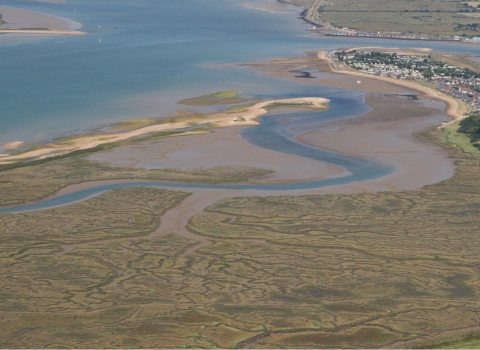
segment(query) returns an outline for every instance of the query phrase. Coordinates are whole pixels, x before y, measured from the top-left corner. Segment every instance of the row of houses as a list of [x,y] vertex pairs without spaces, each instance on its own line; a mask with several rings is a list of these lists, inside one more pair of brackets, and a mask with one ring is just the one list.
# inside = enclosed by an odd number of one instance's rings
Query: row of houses
[[332,50],[328,52],[330,58],[337,61],[341,61],[363,73],[399,79],[435,82],[440,91],[466,102],[476,111],[480,111],[480,75],[473,72],[464,77],[455,75],[461,75],[465,70],[453,65],[432,60],[426,56],[404,55],[374,53],[359,51]]
[[326,33],[325,35],[330,36],[339,36],[362,37],[376,38],[389,39],[414,40],[442,41],[460,41],[462,38],[459,36],[444,36],[432,37],[423,35],[423,36],[410,35],[400,34],[380,34],[380,32],[369,32],[353,30],[347,28],[343,28],[342,31],[335,31]]

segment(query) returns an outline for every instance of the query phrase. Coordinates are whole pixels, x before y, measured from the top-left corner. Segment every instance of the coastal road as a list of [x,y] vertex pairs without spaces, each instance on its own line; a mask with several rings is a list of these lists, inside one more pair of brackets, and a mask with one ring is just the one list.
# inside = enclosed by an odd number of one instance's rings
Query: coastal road
[[315,0],[314,4],[313,4],[309,10],[307,15],[307,19],[319,25],[321,25],[321,23],[316,20],[314,16],[318,9],[322,4],[324,0]]

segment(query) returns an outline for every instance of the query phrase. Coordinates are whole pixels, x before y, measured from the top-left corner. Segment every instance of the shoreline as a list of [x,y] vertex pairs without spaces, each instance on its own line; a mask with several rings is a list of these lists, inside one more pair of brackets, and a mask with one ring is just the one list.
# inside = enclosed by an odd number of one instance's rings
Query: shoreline
[[[445,113],[453,118],[453,119],[442,126],[449,125],[465,118],[468,111],[465,107],[460,106],[459,102],[455,99],[444,94],[437,90],[419,84],[412,81],[408,81],[373,75],[342,69],[335,65],[334,61],[327,57],[327,51],[319,51],[316,56],[320,60],[326,61],[334,74],[341,74],[373,79],[386,82],[411,89],[420,92],[426,96],[440,100],[446,103],[447,107]],[[362,49],[362,47],[356,47],[353,49]],[[377,49],[387,49],[389,48],[379,48]]]
[[[0,156],[0,164],[4,164],[13,163],[14,161],[29,158],[46,158],[64,155],[76,150],[92,148],[102,144],[120,141],[139,136],[162,131],[173,130],[185,127],[191,126],[191,122],[183,120],[176,123],[159,124],[142,127],[134,130],[129,130],[123,133],[82,136],[78,136],[73,139],[74,145],[71,140],[62,141],[65,143],[54,147],[47,147],[20,154],[9,156],[8,155]],[[217,126],[244,126],[257,124],[256,117],[267,112],[261,109],[269,104],[277,102],[306,102],[310,98],[301,98],[300,99],[269,101],[262,101],[248,108],[248,110],[240,113],[217,112],[213,114],[208,114],[198,122],[202,124],[209,123],[213,123]],[[395,183],[398,179],[397,175],[405,174],[405,170],[412,164],[410,164],[413,160],[406,163],[401,162],[395,165],[394,175],[389,175],[384,177],[386,181],[371,180],[363,181],[359,183],[343,186],[347,192],[393,190],[401,190],[412,186],[404,183],[404,179],[400,179],[403,184],[398,187]],[[358,90],[359,86],[363,92],[367,86],[367,78],[371,82],[371,87],[375,87],[378,92],[405,93],[405,90],[394,89],[395,86],[421,92],[426,91],[431,95],[431,89],[413,84],[394,84],[399,82],[392,79],[372,79],[373,77],[365,74],[365,80],[360,84],[356,84],[352,86],[348,86],[349,82],[348,74],[342,74],[344,71],[336,71],[339,78],[343,81],[346,88]],[[329,144],[316,144],[308,140],[308,135],[304,134],[296,137],[300,143],[360,157],[374,159],[387,163],[389,159],[378,159],[373,153],[357,152],[356,148],[347,149],[340,147],[342,142],[330,139]],[[454,167],[446,161],[442,161],[445,167],[445,172],[440,171],[443,167],[434,167],[441,174],[440,178],[434,176],[434,182],[439,182],[452,176],[454,171]],[[301,178],[312,178],[312,176],[302,175],[299,178],[288,180],[285,175],[277,175],[264,180],[274,182],[280,180],[280,182],[297,182]],[[360,115],[340,122],[343,126],[350,125],[357,125],[360,120],[364,120],[364,115]],[[276,60],[281,66],[283,61],[303,61],[314,60],[319,63],[318,54],[314,57],[308,57],[295,59],[289,58]],[[431,183],[425,176],[420,176],[418,180],[413,187],[419,188],[426,184]],[[303,81],[328,86],[325,80],[315,79],[293,79],[297,81]],[[282,67],[283,75],[278,73],[270,76],[292,79],[289,75],[285,76],[285,72],[292,72],[288,68]],[[343,131],[342,135],[346,136],[345,140],[359,140],[358,135],[354,134],[350,135],[347,131]],[[374,139],[379,135],[366,131],[363,135],[368,139]],[[450,103],[449,112],[451,112],[458,107],[456,103]],[[327,174],[317,174],[316,177],[323,177],[326,175],[332,176],[332,172]],[[374,127],[380,123],[374,121],[369,124]],[[245,121],[235,122],[234,120],[245,117]],[[372,105],[374,115],[378,109]],[[424,159],[427,159],[436,152],[432,150],[430,155]],[[328,101],[320,98],[320,102],[327,103]],[[342,191],[344,189],[334,189],[333,192]],[[437,163],[442,162],[439,158],[435,158]],[[404,134],[397,137],[412,136]],[[194,153],[198,147],[191,148]],[[113,166],[122,166],[122,164],[113,164]],[[331,193],[332,189],[328,189],[326,193]],[[435,125],[442,124],[439,120]],[[274,178],[280,176],[281,180]],[[177,116],[184,117],[181,113]],[[422,149],[429,148],[425,145]],[[177,157],[169,157],[173,160]],[[382,85],[389,85],[389,88]],[[196,134],[194,131],[189,134]],[[51,153],[56,151],[56,155]],[[297,167],[301,170],[301,165]],[[323,188],[320,192],[324,193]],[[418,129],[412,132],[418,132]],[[436,108],[440,107],[439,103]],[[169,137],[166,139],[174,139]],[[400,164],[399,169],[396,168]],[[304,174],[304,171],[299,172]],[[429,96],[437,98],[436,96]],[[399,171],[400,168],[404,170]]]
[[[406,96],[418,93],[422,86],[397,84],[394,79],[378,80],[366,75],[359,85],[356,77],[339,72],[331,73],[327,60],[318,60],[316,52],[303,57],[276,59],[264,63],[240,64],[258,72],[263,76],[287,79],[293,81],[323,86],[367,92],[367,104],[374,110],[363,115],[337,121],[327,122],[315,131],[310,132],[311,136],[304,134],[296,137],[297,142],[362,158],[372,159],[395,166],[394,172],[384,177],[355,184],[344,185],[342,189],[333,189],[327,193],[347,193],[389,191],[399,191],[407,189],[419,189],[426,185],[443,181],[453,176],[456,167],[446,153],[438,146],[421,141],[414,135],[428,128],[435,128],[451,120],[452,116],[445,113],[446,108],[452,113],[452,107],[445,106],[446,100],[429,96],[421,91],[418,100],[408,100]],[[319,70],[315,73],[311,73],[315,79],[305,79],[298,76],[297,71],[314,68]],[[429,169],[423,169],[422,164],[428,164]],[[376,100],[373,106],[369,101]],[[456,100],[452,106],[456,107]]]
[[[410,81],[391,78],[358,72],[354,70],[348,70],[339,68],[331,58],[327,57],[327,51],[323,50],[314,53],[316,59],[326,63],[332,74],[336,74],[346,76],[352,76],[375,80],[416,91],[421,93],[425,96],[439,100],[446,103],[446,108],[445,113],[454,119],[438,127],[449,125],[465,118],[469,108],[460,104],[458,100],[443,93],[437,90],[420,84],[414,81]],[[303,58],[286,58],[287,59],[274,59],[267,63],[237,64],[239,66],[245,66],[256,69],[256,67],[267,66],[271,63],[273,65],[279,62],[284,61],[293,66],[294,64],[303,65],[306,67],[311,65],[305,63]],[[413,49],[403,48],[389,48],[369,46],[364,47],[358,46],[349,49],[352,50],[373,49],[393,51],[396,50],[403,51],[407,50],[412,51],[412,50],[426,52],[430,52],[434,50],[427,48],[417,48]],[[279,74],[275,70],[272,75],[267,73],[272,73],[267,70],[266,76],[280,77],[295,80],[288,76]],[[293,72],[293,70],[287,70],[287,72]],[[298,59],[299,62],[295,62],[295,59]],[[308,82],[306,78],[302,80]],[[303,68],[295,68],[299,70]],[[261,67],[259,70],[262,71]]]
[[58,35],[77,35],[88,34],[79,30],[82,26],[82,24],[76,21],[66,18],[40,12],[28,10],[20,8],[2,5],[0,8],[0,13],[2,16],[2,20],[6,23],[0,24],[0,34],[26,34],[43,35],[47,34]]
[[30,34],[41,35],[39,34],[48,35],[84,35],[88,33],[80,31],[62,30],[55,30],[57,29],[48,30],[38,29],[40,30],[32,29],[0,29],[0,35],[3,34]]
[[[90,149],[105,144],[126,140],[131,138],[153,133],[164,131],[171,131],[192,126],[192,122],[196,122],[195,117],[191,120],[181,121],[147,126],[132,130],[120,133],[80,136],[65,140],[61,143],[54,146],[37,149],[14,155],[0,154],[0,165],[9,164],[19,160],[25,160],[33,158],[37,158],[42,159],[46,157],[52,157],[67,154],[74,151]],[[284,99],[259,102],[249,107],[245,111],[233,112],[225,111],[205,115],[206,117],[201,120],[201,124],[211,123],[218,127],[240,125],[242,126],[259,124],[256,118],[266,113],[268,108],[290,107],[325,108],[329,100],[324,98],[313,98],[306,97],[302,98]],[[21,140],[7,144],[6,146],[21,145]]]
[[[206,197],[218,200],[235,196],[249,196],[310,195],[372,193],[391,191],[417,190],[428,184],[440,182],[452,177],[456,171],[452,161],[447,158],[444,150],[433,144],[428,144],[420,141],[412,134],[419,131],[419,124],[423,127],[424,120],[430,119],[432,115],[424,115],[419,119],[409,114],[406,107],[401,120],[378,120],[385,112],[377,104],[383,97],[378,97],[367,104],[375,110],[363,115],[340,121],[342,130],[335,130],[330,123],[321,132],[327,132],[326,137],[318,137],[318,132],[311,132],[300,135],[295,138],[303,144],[329,149],[342,153],[383,161],[390,158],[394,160],[395,171],[384,177],[341,185],[335,185],[306,190],[267,190],[207,189],[191,188],[188,183],[176,189],[196,193],[203,193]],[[237,147],[239,142],[232,133],[236,128],[216,129],[207,139],[202,135],[193,135],[177,140],[173,137],[151,142],[147,141],[134,146],[121,146],[108,155],[100,153],[89,156],[88,160],[99,161],[107,166],[132,167],[133,164],[124,164],[132,155],[127,149],[137,146],[140,152],[158,149],[163,155],[159,159],[165,159],[169,168],[173,168],[185,161],[178,157],[178,150],[173,153],[168,145],[176,142],[184,148],[179,150],[187,154],[187,165],[192,166],[190,159],[197,159],[203,153],[197,154],[202,145],[191,140],[191,136],[204,143],[210,144],[216,132],[226,134],[224,138],[227,142],[236,141],[237,145],[229,143],[220,147],[214,142],[209,146],[223,150]],[[50,196],[29,203],[36,203],[70,193],[103,185],[130,183],[157,183],[155,180],[134,178],[130,179],[120,179],[83,181],[64,186]],[[281,183],[296,183],[303,176],[303,181],[309,178],[308,163],[300,161],[295,167],[295,171],[299,173],[294,181],[288,181],[282,172],[271,175],[283,177]],[[315,176],[335,177],[337,175],[320,170]],[[268,176],[262,183],[277,182],[278,178]],[[207,154],[216,159],[217,155],[209,153],[212,149],[205,149],[203,154]],[[250,157],[252,151],[246,152],[239,147],[238,152],[245,153],[245,157]],[[319,162],[318,168],[322,169],[331,164]],[[392,149],[381,149],[385,144],[392,145]],[[253,149],[254,153],[263,153],[263,149]],[[229,154],[225,158],[234,159],[238,156]],[[398,97],[390,97],[398,99],[397,104],[402,105],[403,101]],[[369,141],[370,146],[359,143],[359,139],[365,142]],[[272,159],[267,153],[264,164]],[[370,143],[375,137],[381,144]],[[245,183],[258,183],[256,178]],[[318,145],[318,139],[327,141]],[[206,159],[207,167],[213,165]],[[384,159],[375,158],[380,154]],[[309,171],[314,175],[315,168]],[[338,149],[343,143],[344,149]],[[360,150],[368,150],[367,154]],[[333,134],[327,134],[334,129]],[[117,163],[120,158],[123,163]],[[429,167],[428,173],[424,167]],[[387,107],[391,106],[390,100]]]

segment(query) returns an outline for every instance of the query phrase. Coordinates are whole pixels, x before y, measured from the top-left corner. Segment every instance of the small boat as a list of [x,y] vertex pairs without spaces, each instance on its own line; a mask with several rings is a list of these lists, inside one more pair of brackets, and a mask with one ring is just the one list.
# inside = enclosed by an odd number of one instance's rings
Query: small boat
[[99,45],[101,43],[101,39],[99,39]]

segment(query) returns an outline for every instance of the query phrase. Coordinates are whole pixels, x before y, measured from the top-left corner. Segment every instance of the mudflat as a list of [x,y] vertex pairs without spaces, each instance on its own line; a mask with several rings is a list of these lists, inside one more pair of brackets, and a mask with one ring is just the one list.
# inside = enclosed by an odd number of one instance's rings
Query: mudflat
[[166,138],[161,140],[147,141],[132,145],[119,147],[111,152],[93,154],[88,159],[105,163],[110,166],[116,166],[152,169],[165,169],[172,168],[184,171],[202,168],[213,168],[221,166],[251,166],[275,171],[275,173],[250,180],[255,182],[268,183],[309,181],[325,179],[343,173],[343,169],[337,166],[291,155],[278,153],[262,149],[248,144],[237,135],[241,127],[215,128],[211,134],[190,135]]
[[[420,141],[415,135],[427,129],[451,120],[451,116],[447,115],[445,102],[416,90],[417,86],[403,86],[391,79],[378,80],[374,78],[332,73],[326,61],[318,59],[316,52],[303,57],[275,59],[265,63],[241,64],[265,75],[305,83],[368,92],[366,102],[373,110],[362,116],[325,124],[316,130],[296,137],[296,141],[310,145],[364,158],[375,159],[392,165],[396,168],[392,174],[375,180],[317,189],[314,193],[355,193],[361,191],[407,190],[418,189],[428,184],[436,183],[452,177],[456,167],[445,151],[435,145]],[[311,79],[300,78],[298,72],[310,68],[316,68],[319,72],[311,73]]]
[[392,174],[370,181],[352,184],[350,188],[361,188],[367,190],[391,190],[395,191],[417,189],[429,184],[437,183],[453,176],[455,167],[452,161],[442,149],[435,145],[420,141],[414,134],[438,125],[450,118],[442,112],[443,103],[439,102],[434,103],[424,100],[412,101],[397,95],[383,96],[371,95],[366,98],[368,105],[372,107],[372,111],[360,117],[341,122],[326,125],[318,130],[297,137],[297,141],[317,147],[331,149],[339,152],[364,158],[373,159],[393,165],[396,169]]

